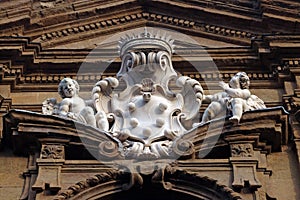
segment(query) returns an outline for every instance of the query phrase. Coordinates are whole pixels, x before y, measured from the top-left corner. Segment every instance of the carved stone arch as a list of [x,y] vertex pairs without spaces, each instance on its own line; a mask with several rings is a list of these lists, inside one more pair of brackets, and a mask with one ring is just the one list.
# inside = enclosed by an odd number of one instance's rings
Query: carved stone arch
[[[170,199],[183,200],[187,199],[192,200],[233,200],[242,199],[240,195],[227,186],[218,184],[217,181],[206,176],[202,176],[196,173],[190,173],[184,170],[181,170],[175,167],[166,167],[165,169],[156,171],[153,175],[149,175],[131,174],[120,172],[122,171],[113,170],[96,175],[83,181],[81,181],[71,186],[53,199],[56,200],[64,200],[68,199],[72,200],[89,199],[109,200],[116,199],[120,200],[132,198],[136,199],[140,198],[146,200],[157,199],[155,200]],[[142,177],[139,181],[130,180],[130,176],[135,178]]]
[[185,170],[182,170],[178,168],[169,166],[164,171],[163,178],[166,188],[170,190],[177,191],[183,193],[189,194],[192,196],[202,200],[233,200],[242,199],[239,193],[235,192],[229,186],[219,184],[216,180],[209,177],[201,175],[198,173],[189,172]]
[[88,199],[95,195],[106,196],[112,193],[116,192],[120,192],[124,186],[124,182],[121,180],[127,180],[129,179],[129,175],[117,170],[112,169],[112,170],[98,174],[86,179],[87,180],[80,181],[73,185],[72,185],[65,190],[60,192],[53,200],[65,200],[70,199],[74,200],[81,199]]

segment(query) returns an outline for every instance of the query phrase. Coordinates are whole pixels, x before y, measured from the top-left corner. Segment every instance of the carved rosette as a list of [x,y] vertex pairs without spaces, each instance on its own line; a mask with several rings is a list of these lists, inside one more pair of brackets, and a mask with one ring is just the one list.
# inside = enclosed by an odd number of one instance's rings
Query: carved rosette
[[252,157],[254,153],[253,150],[252,144],[246,143],[248,144],[231,144],[231,156],[234,157]]
[[64,146],[60,145],[48,144],[44,145],[42,145],[41,153],[40,158],[43,159],[64,159],[65,152],[64,151]]

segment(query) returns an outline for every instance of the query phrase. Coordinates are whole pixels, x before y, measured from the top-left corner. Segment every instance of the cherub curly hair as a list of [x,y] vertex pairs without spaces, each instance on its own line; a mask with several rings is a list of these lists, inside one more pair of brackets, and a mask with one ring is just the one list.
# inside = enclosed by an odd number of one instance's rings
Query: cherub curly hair
[[238,72],[239,76],[239,81],[241,89],[249,89],[250,84],[250,80],[246,73],[244,72]]
[[58,87],[58,92],[61,97],[62,98],[66,98],[65,94],[63,90],[64,85],[68,82],[70,81],[74,83],[76,90],[77,93],[79,93],[79,89],[80,89],[78,82],[76,80],[69,78],[65,78],[61,80]]

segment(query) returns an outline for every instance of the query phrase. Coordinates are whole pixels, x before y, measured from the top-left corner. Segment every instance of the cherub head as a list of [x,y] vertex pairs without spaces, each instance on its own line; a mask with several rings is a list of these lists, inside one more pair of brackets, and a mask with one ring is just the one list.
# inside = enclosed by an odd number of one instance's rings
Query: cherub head
[[250,80],[246,73],[244,72],[239,72],[235,74],[231,79],[229,83],[230,87],[232,88],[249,89],[250,81]]
[[70,78],[64,78],[59,84],[58,88],[58,92],[62,99],[63,98],[69,98],[73,97],[79,93],[79,85],[77,81]]

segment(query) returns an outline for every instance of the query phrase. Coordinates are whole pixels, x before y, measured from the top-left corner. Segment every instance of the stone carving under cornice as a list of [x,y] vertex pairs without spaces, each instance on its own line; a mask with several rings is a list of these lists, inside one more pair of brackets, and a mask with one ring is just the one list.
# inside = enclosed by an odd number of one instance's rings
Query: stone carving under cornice
[[300,58],[295,58],[293,59],[289,59],[285,61],[285,65],[286,65],[290,67],[299,67],[300,65]]
[[300,66],[300,58],[284,58],[281,60],[281,64],[277,65],[275,65],[271,68],[273,68],[273,73],[275,77],[276,77],[282,82],[285,80],[293,80],[293,74],[295,75],[299,73],[298,71]]
[[[230,143],[234,143],[245,140],[247,138],[249,143],[253,144],[251,146],[251,151],[248,147],[248,149],[244,149],[244,146],[235,147],[235,149],[232,149],[231,147],[231,156],[234,157],[252,157],[250,155],[252,155],[253,151],[253,147],[262,152],[267,152],[269,155],[272,151],[272,146],[267,144],[267,142],[261,141],[260,137],[262,136],[258,133],[251,133],[245,138],[244,136],[240,135],[228,135],[224,137],[224,140]],[[249,156],[242,156],[243,153],[243,155],[247,155]],[[245,152],[250,152],[250,154],[249,154]],[[278,151],[280,149],[279,147]]]
[[[201,81],[205,80],[206,81],[212,81],[229,80],[231,76],[232,77],[233,77],[235,73],[226,72],[214,73],[200,73],[202,74],[195,72],[196,73],[190,72],[185,72],[184,75],[188,76],[197,80]],[[247,72],[248,77],[252,80],[273,80],[274,78],[273,74],[271,73],[265,73],[251,72]]]
[[219,26],[202,23],[196,23],[196,22],[184,19],[152,13],[139,13],[137,14],[133,14],[118,18],[107,19],[107,20],[97,22],[88,24],[83,24],[79,26],[65,29],[60,29],[62,30],[47,33],[40,36],[41,41],[46,42],[58,38],[81,33],[82,32],[93,31],[97,29],[100,29],[127,22],[135,21],[141,19],[145,19],[150,20],[156,22],[160,22],[177,26],[188,27],[193,29],[224,36],[235,37],[241,39],[246,39],[248,40],[255,36],[255,34],[249,32],[237,30]]
[[10,79],[15,79],[17,77],[22,74],[22,68],[20,67],[16,68],[12,68],[10,62],[3,62],[5,63],[0,63],[0,81],[1,79],[3,80],[8,79],[12,80]]
[[[64,78],[67,76],[73,78],[77,76],[75,75],[69,75],[71,74],[65,75],[59,74],[55,74],[53,75],[32,75],[20,77],[20,83],[29,83],[34,84],[39,83],[58,83]],[[80,76],[89,79],[89,78],[93,79],[89,76],[91,75],[88,75],[84,76]]]
[[64,151],[64,146],[60,145],[46,144],[48,145],[42,145],[41,153],[40,158],[45,159],[64,159],[65,152]]
[[201,24],[200,28],[201,27],[204,27],[206,32],[208,32],[221,35],[233,37],[243,38],[250,39],[255,36],[255,34],[248,32],[232,29],[227,28],[213,25]]
[[[34,75],[30,75],[22,76],[22,74],[20,74],[18,83],[29,83],[34,84],[38,83],[39,84],[43,83],[44,84],[57,83],[65,77],[69,77],[73,79],[82,80],[86,80],[84,81],[88,83],[95,80],[99,80],[104,78],[107,77],[114,77],[117,75],[110,73],[105,73],[102,75],[89,74],[85,75],[81,74],[82,75],[62,74],[42,75],[38,74]],[[200,73],[202,74],[195,72],[185,72],[184,75],[197,80],[200,81],[213,81],[228,80],[235,74],[226,72],[222,73]],[[269,73],[247,72],[247,74],[251,80],[275,80],[274,74],[270,73]]]
[[45,34],[40,37],[41,41],[46,41],[57,38],[58,37],[63,37],[72,34],[76,34],[82,32],[91,31],[95,29],[103,28],[112,26],[118,24],[122,24],[126,22],[131,22],[140,19],[147,19],[165,22],[165,23],[169,23],[181,26],[189,27],[193,27],[195,23],[187,20],[181,19],[165,16],[147,13],[139,13],[137,14],[133,14],[118,18],[114,18],[89,24],[84,24],[80,26],[70,28]]
[[247,143],[245,144],[233,144],[229,145],[231,146],[231,153],[232,157],[252,157],[254,153],[253,151],[252,144]]

